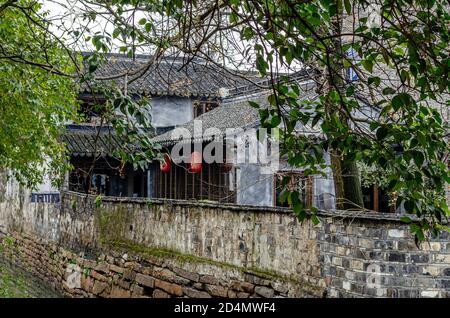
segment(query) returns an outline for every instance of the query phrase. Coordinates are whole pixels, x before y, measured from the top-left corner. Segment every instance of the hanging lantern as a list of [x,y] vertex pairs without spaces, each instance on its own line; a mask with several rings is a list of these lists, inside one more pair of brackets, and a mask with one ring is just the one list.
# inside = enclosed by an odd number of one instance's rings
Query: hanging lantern
[[188,172],[189,171],[191,173],[197,173],[201,171],[202,169],[202,155],[200,152],[194,151],[191,155]]
[[161,161],[160,164],[160,170],[164,173],[168,173],[170,171],[171,159],[169,155],[170,154],[165,154],[164,157],[164,161]]
[[232,170],[234,158],[232,153],[230,153],[230,150],[226,150],[226,153],[224,157],[223,163],[222,163],[219,164],[220,170],[222,173],[228,173]]
[[220,168],[221,166],[221,172],[224,173],[228,173],[232,170],[233,166],[232,163],[223,162],[225,163],[221,163]]
[[228,173],[232,170],[233,166],[233,160],[231,158],[225,157],[224,160],[224,162],[220,164],[220,169],[222,173]]

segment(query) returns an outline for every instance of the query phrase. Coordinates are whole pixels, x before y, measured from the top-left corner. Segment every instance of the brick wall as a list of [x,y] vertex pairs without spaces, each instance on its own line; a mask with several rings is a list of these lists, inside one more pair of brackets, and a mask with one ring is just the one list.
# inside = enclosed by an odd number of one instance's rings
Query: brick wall
[[322,274],[328,282],[328,296],[333,297],[434,297],[450,297],[450,237],[448,232],[442,232],[439,238],[433,238],[417,247],[413,236],[407,227],[397,219],[388,215],[379,216],[375,218],[355,216],[348,212],[345,219],[327,218],[318,232],[318,237],[322,267]]

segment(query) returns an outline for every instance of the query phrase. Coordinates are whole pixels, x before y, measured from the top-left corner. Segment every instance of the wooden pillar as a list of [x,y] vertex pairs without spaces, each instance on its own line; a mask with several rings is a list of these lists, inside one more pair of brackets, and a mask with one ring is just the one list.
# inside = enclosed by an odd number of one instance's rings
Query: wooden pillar
[[185,176],[184,181],[184,191],[185,195],[184,199],[187,200],[187,191],[188,183],[187,170],[185,167],[184,172]]
[[195,173],[191,173],[192,177],[192,198],[195,199]]
[[208,200],[211,200],[211,164],[208,164]]
[[375,184],[373,187],[373,210],[379,212],[379,195],[378,188]]

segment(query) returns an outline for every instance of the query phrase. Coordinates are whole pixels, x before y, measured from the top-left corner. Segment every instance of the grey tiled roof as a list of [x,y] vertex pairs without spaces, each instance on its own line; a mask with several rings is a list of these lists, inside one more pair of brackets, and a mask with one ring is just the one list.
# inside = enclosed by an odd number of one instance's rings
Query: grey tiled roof
[[[216,128],[220,131],[220,135],[225,135],[226,129],[233,128],[246,128],[260,125],[259,124],[259,115],[258,110],[250,106],[247,99],[242,100],[231,103],[226,103],[182,125],[180,125],[174,129],[181,128],[187,129],[192,136],[194,136],[194,121],[201,122],[202,126],[203,140],[211,139],[214,138],[214,132],[208,133],[208,128]],[[152,139],[155,143],[169,144],[177,141],[173,134],[175,130],[172,130],[157,136]],[[267,103],[267,99],[265,95],[253,100],[258,102],[264,107]],[[193,142],[196,139],[192,139]]]
[[103,157],[108,156],[113,156],[114,151],[119,148],[124,146],[124,144],[116,134],[115,136],[113,129],[108,127],[104,127],[80,125],[66,125],[67,131],[62,136],[62,142],[66,143],[67,150],[73,157],[80,156],[78,157],[89,156],[94,156],[98,155]]
[[[257,128],[260,124],[260,117],[258,109],[250,106],[249,101],[257,102],[260,108],[269,108],[267,97],[270,92],[266,91],[254,96],[247,96],[243,98],[235,99],[231,99],[223,103],[218,107],[186,123],[175,128],[186,129],[193,138],[187,140],[183,138],[183,142],[194,142],[211,140],[217,136],[225,136],[227,129],[233,129],[240,128],[244,129],[251,128]],[[182,139],[175,133],[175,129],[157,136],[152,139],[155,143],[166,145],[172,144]],[[201,121],[202,135],[198,137],[194,136],[194,121]],[[319,133],[310,128],[310,127],[295,127],[298,133],[302,134]],[[312,91],[307,91],[302,98],[314,99],[317,95]],[[206,131],[211,128],[217,128],[218,132]]]
[[[106,57],[106,62],[97,69],[94,73],[94,78],[109,77],[118,75],[128,72],[134,72],[138,70],[143,69],[141,73],[128,77],[128,82],[135,77],[138,77],[128,85],[127,89],[129,93],[150,96],[170,95],[175,96],[218,97],[220,97],[219,89],[223,88],[230,89],[243,86],[247,86],[252,83],[244,78],[249,78],[255,80],[259,80],[254,72],[227,71],[197,58],[189,61],[185,58],[163,57],[157,60],[144,72],[145,68],[143,68],[150,60],[152,56],[138,55],[133,59],[122,54],[108,54]],[[113,82],[120,87],[124,86],[125,76],[119,78],[107,80]],[[82,93],[89,93],[89,87],[83,83],[82,88]],[[91,53],[83,53],[83,55],[88,55]]]

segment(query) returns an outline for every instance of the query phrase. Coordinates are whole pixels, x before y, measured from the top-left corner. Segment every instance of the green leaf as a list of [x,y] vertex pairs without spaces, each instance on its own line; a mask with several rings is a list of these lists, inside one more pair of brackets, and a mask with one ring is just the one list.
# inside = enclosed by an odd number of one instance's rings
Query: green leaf
[[353,85],[349,85],[346,90],[346,95],[347,97],[351,97],[354,94],[355,88]]
[[312,216],[311,214],[311,219],[314,225],[318,225],[321,221],[317,215],[313,214]]
[[362,61],[362,64],[365,69],[371,73],[373,72],[373,62],[369,60],[366,59]]
[[417,166],[417,167],[421,168],[425,159],[423,153],[419,151],[414,151],[413,153],[413,157],[414,161]]
[[314,128],[320,120],[322,118],[322,114],[319,113],[315,115],[312,121],[311,127]]
[[403,222],[406,223],[411,223],[412,221],[409,217],[405,216],[403,216],[399,219]]
[[389,133],[389,129],[385,126],[381,126],[381,128],[380,126],[376,132],[377,139],[381,141],[381,140],[385,139],[385,138],[388,134]]
[[274,115],[271,119],[271,127],[278,127],[281,122],[281,120],[280,116],[275,115],[275,117]]
[[411,105],[412,99],[412,98],[409,94],[405,93],[401,93],[393,97],[392,102],[393,109],[397,111],[398,110],[401,108]]
[[396,92],[393,88],[389,87],[387,87],[383,89],[382,94],[385,95],[391,95],[396,93]]
[[371,84],[375,84],[376,88],[377,87],[380,85],[381,81],[382,80],[378,77],[369,77],[368,80],[368,85],[370,86]]
[[269,68],[269,67],[268,63],[267,63],[262,55],[258,55],[256,61],[256,66],[257,70],[261,73],[262,76],[267,75],[267,71]]
[[260,108],[260,105],[256,102],[252,101],[248,101],[249,105],[254,108]]
[[352,6],[351,5],[350,0],[344,0],[344,3],[345,9],[347,13],[347,14],[351,14],[352,10]]

